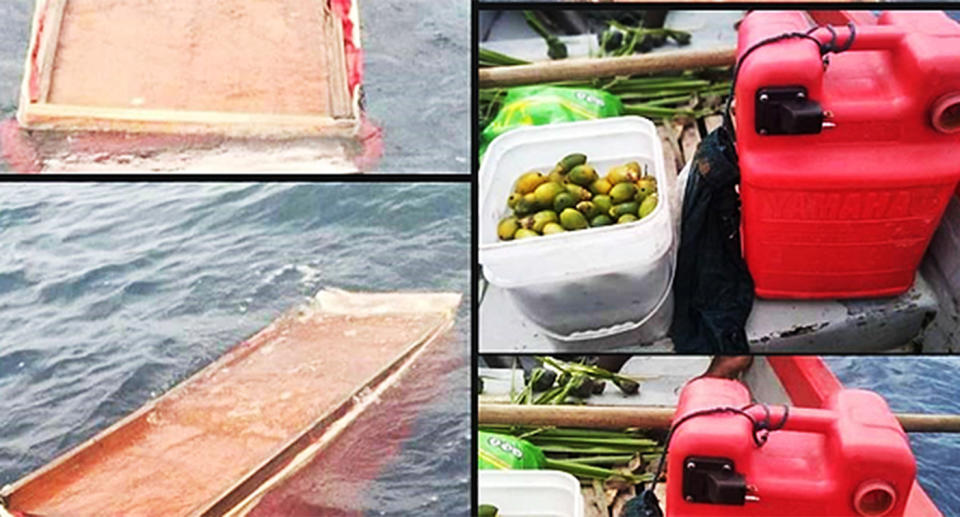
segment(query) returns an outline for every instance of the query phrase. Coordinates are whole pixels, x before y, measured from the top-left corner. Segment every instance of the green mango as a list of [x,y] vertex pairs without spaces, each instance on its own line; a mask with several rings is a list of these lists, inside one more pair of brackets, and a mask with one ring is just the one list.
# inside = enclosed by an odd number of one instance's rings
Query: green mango
[[554,222],[550,222],[543,226],[542,233],[544,235],[548,235],[558,233],[566,232],[566,231],[561,224]]
[[514,238],[514,234],[520,227],[520,226],[516,217],[511,216],[503,219],[498,223],[497,231],[498,237],[502,240],[510,240]]
[[566,208],[560,215],[560,224],[567,230],[578,230],[586,228],[589,226],[586,217],[580,212],[572,208]]
[[544,226],[549,223],[553,223],[558,221],[558,216],[553,210],[544,210],[539,212],[538,212],[532,216],[532,220],[533,220],[531,228],[535,231],[542,232]]
[[548,207],[552,206],[555,196],[562,192],[567,192],[562,184],[553,182],[546,182],[539,185],[534,191],[534,195],[539,206],[544,207]]
[[610,209],[609,214],[612,218],[617,218],[625,214],[631,214],[636,215],[639,208],[639,204],[635,202],[631,201],[630,202],[622,203],[614,206]]
[[565,186],[569,193],[573,194],[579,201],[589,200],[593,197],[589,190],[586,189],[579,185],[571,183],[567,183]]
[[599,208],[601,213],[608,214],[613,205],[612,201],[610,197],[606,195],[597,195],[593,197],[591,201]]
[[557,168],[561,170],[563,173],[567,173],[577,166],[585,164],[587,160],[586,154],[578,153],[572,153],[562,158],[557,164]]
[[522,199],[523,195],[515,192],[510,194],[507,201],[507,206],[511,209],[515,208],[518,201]]
[[520,200],[518,200],[514,208],[515,214],[520,217],[532,214],[539,209],[539,205],[536,200],[536,196],[532,193],[524,195]]
[[601,210],[591,201],[582,201],[577,204],[575,208],[583,214],[588,220],[593,218],[601,213]]
[[522,194],[527,194],[533,192],[538,186],[546,181],[546,177],[541,173],[537,171],[530,171],[520,176],[516,182],[514,188],[515,192]]
[[610,168],[605,178],[612,186],[622,183],[629,182],[633,182],[637,180],[639,176],[625,165],[621,165]]
[[654,211],[658,203],[658,195],[655,193],[648,195],[640,205],[638,209],[638,215],[641,219],[647,216]]
[[562,212],[565,208],[571,208],[575,206],[578,200],[574,195],[566,191],[564,192],[558,193],[554,199],[553,206],[554,211],[558,213]]
[[[629,214],[624,214],[620,216],[617,220],[617,224],[623,224],[639,220],[637,216],[631,213],[627,213]],[[524,231],[519,229],[518,234],[520,231]]]
[[598,175],[595,169],[590,164],[583,164],[575,167],[568,173],[567,178],[569,182],[585,187],[589,186],[598,179]]
[[636,193],[636,185],[629,182],[622,183],[618,183],[611,188],[609,195],[615,205],[629,201],[633,199]]
[[564,172],[556,168],[548,174],[547,179],[550,182],[559,183],[561,184],[566,183],[566,176]]
[[594,196],[599,195],[606,195],[612,187],[612,184],[608,182],[608,180],[604,178],[599,178],[589,185],[589,190]]
[[605,214],[599,214],[593,218],[590,222],[590,227],[596,227],[605,226],[613,224],[613,219],[609,216]]
[[637,193],[636,195],[637,201],[641,201],[651,194],[655,193],[657,190],[657,183],[655,178],[651,176],[640,178],[636,183],[637,189]]
[[540,236],[537,232],[531,229],[523,228],[519,228],[514,235],[514,239],[518,240],[526,238]]
[[477,517],[499,517],[499,512],[498,508],[492,505],[486,504],[481,504],[478,508],[477,513]]

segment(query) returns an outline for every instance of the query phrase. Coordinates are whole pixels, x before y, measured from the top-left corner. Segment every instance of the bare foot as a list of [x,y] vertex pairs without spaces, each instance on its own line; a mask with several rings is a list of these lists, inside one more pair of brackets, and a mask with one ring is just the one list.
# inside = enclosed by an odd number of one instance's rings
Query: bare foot
[[714,356],[706,372],[700,376],[705,377],[714,377],[732,379],[738,379],[742,372],[746,370],[751,365],[753,360],[753,356]]

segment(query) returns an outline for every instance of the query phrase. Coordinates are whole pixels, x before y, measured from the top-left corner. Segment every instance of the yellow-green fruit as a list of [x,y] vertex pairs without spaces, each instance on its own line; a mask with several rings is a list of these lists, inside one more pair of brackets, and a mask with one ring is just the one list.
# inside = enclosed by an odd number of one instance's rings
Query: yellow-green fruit
[[612,185],[616,185],[622,183],[635,181],[639,178],[638,174],[632,171],[625,165],[622,165],[613,167],[609,170],[606,176],[606,180]]
[[564,173],[571,171],[574,167],[585,164],[588,157],[581,153],[573,153],[567,155],[558,162],[557,167]]
[[[639,220],[637,216],[633,214],[625,214],[620,216],[617,220],[617,224],[623,224]],[[519,232],[524,230],[518,230],[518,235]]]
[[635,202],[631,201],[631,202],[622,203],[617,205],[614,205],[609,212],[610,216],[614,218],[617,218],[625,214],[631,214],[636,215],[639,208],[639,204]]
[[632,172],[639,177],[643,175],[642,169],[639,163],[635,161],[631,161],[624,165],[628,170]]
[[600,209],[591,201],[582,201],[575,206],[576,210],[581,211],[588,220],[593,218],[601,213]]
[[600,214],[591,219],[590,224],[591,227],[607,226],[608,225],[613,224],[613,219],[609,216],[605,214]]
[[572,194],[580,201],[589,200],[592,198],[592,194],[586,189],[579,185],[569,183],[564,186]]
[[514,208],[515,214],[520,217],[531,214],[538,210],[539,206],[533,193],[525,194],[520,200],[518,200]]
[[530,237],[535,237],[540,235],[537,232],[531,229],[522,228],[517,230],[514,236],[514,240],[518,240]]
[[477,517],[499,517],[499,512],[497,507],[489,504],[483,504],[478,507]]
[[612,186],[605,178],[600,178],[590,184],[589,189],[594,195],[605,195],[608,193]]
[[514,209],[517,203],[524,195],[514,192],[508,197],[507,204],[509,208]]
[[598,179],[598,175],[595,169],[590,164],[583,164],[575,167],[568,173],[567,178],[572,183],[586,187],[588,186]]
[[553,206],[554,211],[558,213],[562,212],[565,208],[571,208],[575,206],[579,198],[575,197],[572,193],[565,191],[565,192],[558,193],[554,199]]
[[567,208],[560,215],[560,224],[567,230],[577,230],[587,228],[588,224],[586,217],[580,212],[572,208]]
[[545,207],[552,206],[555,196],[560,193],[566,191],[563,185],[559,183],[547,182],[540,185],[535,189],[534,193],[537,202],[540,206]]
[[658,201],[658,196],[655,192],[646,198],[640,205],[638,209],[638,217],[643,218],[653,212],[657,205]]
[[547,179],[550,182],[558,183],[562,184],[566,182],[566,177],[565,173],[558,168],[555,168],[548,174]]
[[514,192],[525,194],[533,192],[538,186],[546,181],[546,177],[538,171],[530,171],[520,176],[515,185]]
[[497,231],[498,237],[502,240],[509,240],[513,239],[515,233],[519,228],[519,224],[517,218],[513,216],[502,219],[498,224]]
[[533,220],[532,229],[538,232],[542,232],[544,226],[549,223],[558,222],[558,215],[553,210],[544,210],[539,212],[538,212],[532,216]]
[[614,204],[624,203],[633,199],[636,193],[636,186],[632,183],[627,182],[623,183],[618,183],[611,188],[609,195]]
[[638,201],[641,201],[651,194],[657,192],[657,186],[656,179],[650,176],[642,178],[636,182],[637,192],[636,197]]
[[596,195],[591,200],[603,214],[607,214],[613,205],[611,198],[607,195]]
[[561,233],[567,231],[560,224],[555,222],[550,222],[552,223],[548,223],[543,227],[542,232],[543,235],[548,235],[557,233]]

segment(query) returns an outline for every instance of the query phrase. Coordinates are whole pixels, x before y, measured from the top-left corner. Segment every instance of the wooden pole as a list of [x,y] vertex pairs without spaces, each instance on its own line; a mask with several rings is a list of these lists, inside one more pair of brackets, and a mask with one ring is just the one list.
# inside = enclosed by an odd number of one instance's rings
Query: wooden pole
[[[553,406],[498,404],[480,404],[478,412],[478,424],[549,426],[607,429],[622,429],[632,427],[655,429],[668,429],[674,413],[674,408],[664,407],[596,406]],[[960,415],[944,414],[924,414],[899,413],[895,415],[906,432],[960,432]]]
[[707,50],[662,52],[621,57],[601,58],[578,58],[534,63],[526,65],[504,66],[478,69],[478,87],[510,86],[572,80],[591,79],[601,77],[623,76],[721,66],[731,66],[735,63],[736,51],[735,47],[723,47]]

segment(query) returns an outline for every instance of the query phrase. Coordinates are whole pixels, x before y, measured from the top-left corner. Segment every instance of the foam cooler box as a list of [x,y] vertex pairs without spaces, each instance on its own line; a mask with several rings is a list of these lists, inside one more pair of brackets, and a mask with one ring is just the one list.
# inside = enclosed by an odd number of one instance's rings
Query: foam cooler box
[[[783,429],[770,431],[766,443],[759,447],[754,443],[752,423],[742,415],[728,413],[694,416],[677,426],[668,447],[666,517],[709,517],[729,516],[752,517],[806,517],[816,515],[839,517],[909,517],[906,512],[908,496],[915,481],[916,464],[906,435],[883,399],[875,393],[863,390],[844,389],[834,394],[822,408],[790,407]],[[743,407],[751,402],[749,390],[737,381],[713,378],[702,378],[689,382],[682,390],[674,422],[693,412],[719,406]],[[774,427],[784,418],[784,407],[771,407],[770,421]],[[748,411],[760,421],[766,416],[763,408],[755,406]]]
[[[492,142],[481,166],[479,181],[479,259],[488,282],[505,290],[517,307],[551,339],[566,343],[584,342],[610,344],[628,335],[634,342],[651,342],[666,335],[672,315],[672,283],[675,261],[677,200],[675,193],[676,178],[668,177],[665,171],[660,141],[653,123],[640,117],[619,117],[599,120],[521,128],[502,135]],[[506,202],[518,177],[529,170],[549,171],[563,156],[574,152],[584,153],[602,175],[612,166],[634,161],[640,162],[658,181],[659,204],[653,212],[639,221],[513,241],[499,241],[496,232],[497,222],[509,213]]]
[[[858,24],[850,49],[830,56],[826,66],[816,45],[807,39],[786,39],[756,48],[742,64],[735,92],[735,118],[742,179],[741,186],[744,254],[759,296],[770,298],[840,298],[893,296],[910,288],[918,265],[960,176],[960,26],[941,12],[890,11],[870,23]],[[803,12],[754,11],[745,18],[739,30],[739,54],[765,38],[788,32],[807,32],[813,25]],[[837,26],[836,46],[843,47],[851,39],[850,28]],[[811,34],[822,42],[831,41],[831,34],[824,27]]]

